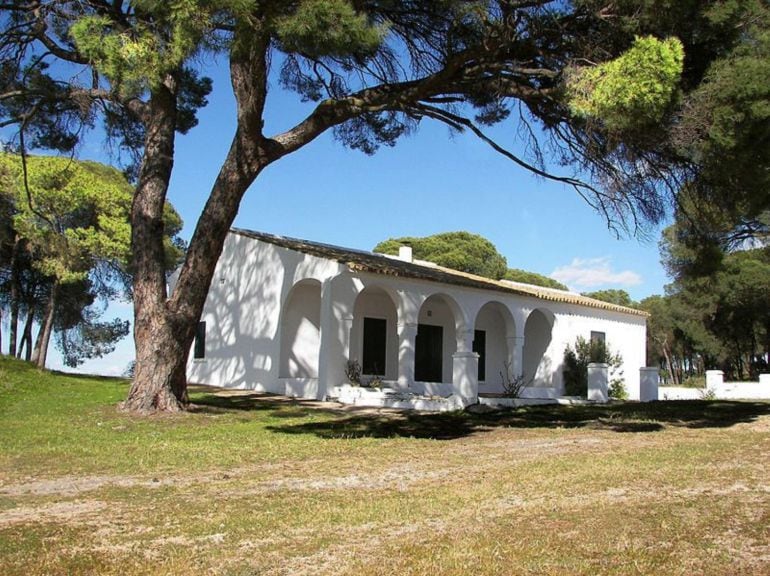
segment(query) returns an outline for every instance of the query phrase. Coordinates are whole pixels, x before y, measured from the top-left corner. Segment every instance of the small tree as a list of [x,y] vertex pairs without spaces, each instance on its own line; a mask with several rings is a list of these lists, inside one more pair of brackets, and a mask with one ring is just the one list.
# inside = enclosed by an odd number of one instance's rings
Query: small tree
[[572,396],[587,396],[587,371],[589,363],[601,363],[609,365],[610,380],[609,387],[609,396],[615,398],[622,399],[627,397],[623,379],[622,364],[622,356],[616,352],[612,352],[610,348],[604,341],[597,339],[589,341],[582,337],[577,337],[574,346],[567,345],[564,354],[564,367],[563,374],[566,394]]
[[[129,218],[133,189],[119,170],[98,163],[78,161],[62,157],[30,156],[24,161],[20,155],[0,154],[0,200],[2,204],[0,227],[3,242],[0,248],[0,304],[11,309],[8,353],[16,356],[19,315],[25,312],[26,320],[21,343],[26,348],[25,357],[41,367],[45,366],[49,345],[53,334],[67,366],[76,366],[88,358],[101,356],[112,351],[116,342],[129,333],[129,322],[117,319],[107,322],[99,321],[107,300],[121,292],[131,294],[131,279],[128,269],[130,254],[130,231]],[[174,237],[181,227],[181,218],[167,205],[164,221],[165,229],[164,244],[167,267],[172,268],[183,254],[182,246]],[[39,324],[40,329],[32,349],[32,322]]]

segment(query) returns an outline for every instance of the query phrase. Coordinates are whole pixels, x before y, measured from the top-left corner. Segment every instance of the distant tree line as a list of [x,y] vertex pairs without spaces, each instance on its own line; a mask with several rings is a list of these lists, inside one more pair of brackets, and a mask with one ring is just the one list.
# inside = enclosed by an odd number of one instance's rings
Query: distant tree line
[[642,309],[650,314],[647,324],[647,364],[661,366],[665,380],[674,385],[686,384],[689,379],[701,377],[707,369],[722,369],[726,377],[733,380],[756,379],[759,373],[768,371],[770,356],[770,246],[744,247],[738,250],[713,253],[708,264],[703,263],[703,246],[690,247],[682,241],[681,228],[676,224],[664,231],[661,247],[663,262],[673,282],[667,286],[665,295],[649,296],[636,304],[624,290],[606,290],[583,294],[604,301]]
[[767,371],[770,356],[770,246],[748,247],[716,254],[708,265],[698,264],[703,256],[701,247],[692,248],[681,242],[678,225],[666,229],[661,245],[664,264],[673,280],[667,287],[665,296],[653,296],[642,301],[639,306],[651,314],[648,324],[648,362],[657,362],[665,371],[670,382],[680,385],[689,377],[701,375],[708,369],[722,369],[727,378],[735,380],[756,379],[758,374]]

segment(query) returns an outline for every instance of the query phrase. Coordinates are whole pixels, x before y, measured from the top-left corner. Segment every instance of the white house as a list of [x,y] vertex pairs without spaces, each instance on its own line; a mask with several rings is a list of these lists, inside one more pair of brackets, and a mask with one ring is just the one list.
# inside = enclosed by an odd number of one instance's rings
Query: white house
[[505,281],[496,281],[411,259],[411,249],[403,248],[399,258],[233,228],[226,240],[209,292],[188,366],[188,381],[230,388],[248,389],[323,400],[333,388],[347,381],[345,371],[348,360],[359,362],[365,374],[378,375],[393,388],[423,394],[448,396],[454,393],[466,404],[475,402],[479,394],[502,392],[502,372],[508,362],[513,375],[523,375],[531,384],[528,396],[554,397],[563,393],[562,368],[564,349],[578,338],[602,338],[623,357],[626,386],[631,398],[639,398],[639,368],[645,365],[646,314],[564,291]]

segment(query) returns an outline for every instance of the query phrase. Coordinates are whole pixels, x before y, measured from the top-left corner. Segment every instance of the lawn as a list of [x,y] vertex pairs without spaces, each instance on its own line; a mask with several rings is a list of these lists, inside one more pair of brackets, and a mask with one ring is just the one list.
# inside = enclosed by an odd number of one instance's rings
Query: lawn
[[39,372],[12,360],[0,359],[0,574],[7,576],[102,574],[342,575],[691,574],[770,574],[770,403],[704,401],[531,408],[485,415],[379,413],[247,393],[227,393],[201,387],[193,389],[194,410],[183,415],[136,418],[117,413],[116,406],[127,392],[127,381]]

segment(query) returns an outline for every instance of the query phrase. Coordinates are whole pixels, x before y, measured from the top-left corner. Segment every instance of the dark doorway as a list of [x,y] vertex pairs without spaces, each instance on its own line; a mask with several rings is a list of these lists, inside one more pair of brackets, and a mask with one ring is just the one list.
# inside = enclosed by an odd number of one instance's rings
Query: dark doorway
[[478,362],[478,381],[485,381],[485,363],[486,357],[485,353],[486,347],[486,332],[481,330],[474,330],[474,338],[472,347],[472,351],[479,355]]
[[442,382],[443,346],[443,327],[423,324],[419,324],[416,338],[415,349],[415,380],[422,382]]
[[362,370],[364,374],[385,376],[386,371],[386,353],[387,331],[387,321],[384,319],[365,317],[363,327],[363,363]]

